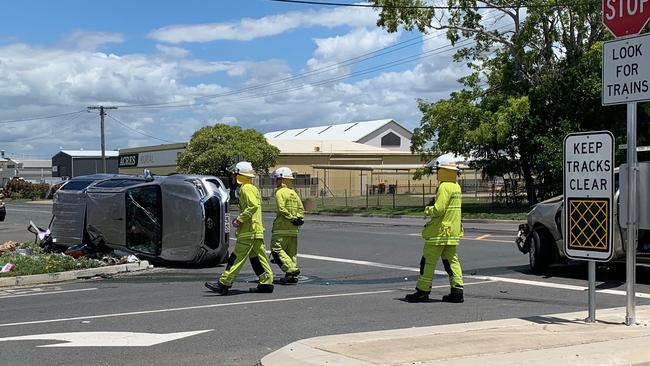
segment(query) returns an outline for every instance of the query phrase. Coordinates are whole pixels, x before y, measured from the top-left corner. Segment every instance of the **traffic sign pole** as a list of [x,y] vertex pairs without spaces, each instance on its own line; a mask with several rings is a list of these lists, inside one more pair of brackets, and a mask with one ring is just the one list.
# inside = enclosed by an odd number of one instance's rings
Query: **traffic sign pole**
[[636,264],[637,230],[637,212],[636,208],[637,178],[637,150],[636,145],[637,107],[636,103],[627,103],[627,160],[628,164],[627,175],[627,191],[627,229],[626,264],[626,277],[627,301],[625,322],[627,326],[636,325],[635,304]]
[[596,320],[596,309],[595,292],[596,268],[596,262],[593,260],[588,260],[588,292],[589,290],[588,299],[588,317],[586,320],[587,323],[594,323]]

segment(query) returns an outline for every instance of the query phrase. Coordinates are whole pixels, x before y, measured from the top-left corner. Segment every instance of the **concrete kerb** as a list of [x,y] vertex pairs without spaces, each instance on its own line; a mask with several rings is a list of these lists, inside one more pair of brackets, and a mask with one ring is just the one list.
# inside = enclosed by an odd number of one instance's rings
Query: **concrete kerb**
[[20,276],[0,278],[0,287],[18,286],[60,282],[92,277],[96,276],[129,272],[143,271],[150,268],[149,261],[140,261],[140,262],[86,269],[52,273],[33,275]]
[[[530,365],[567,364],[594,365],[614,365],[647,364],[650,360],[650,351],[645,345],[650,334],[650,327],[645,323],[638,326],[628,327],[623,324],[625,308],[601,309],[597,314],[598,322],[590,325],[584,322],[586,311],[553,315],[433,326],[315,337],[294,342],[262,358],[261,364],[265,366],[282,365],[412,365],[519,365],[523,363]],[[636,311],[640,318],[648,319],[650,315],[650,306],[639,306]]]

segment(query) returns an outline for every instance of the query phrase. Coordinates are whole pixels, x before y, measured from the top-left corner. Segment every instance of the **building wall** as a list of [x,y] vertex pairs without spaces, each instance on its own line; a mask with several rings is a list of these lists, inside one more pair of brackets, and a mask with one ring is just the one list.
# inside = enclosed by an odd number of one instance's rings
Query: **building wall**
[[[102,158],[72,158],[73,169],[73,173],[72,177],[94,174],[103,172],[102,162]],[[119,170],[118,167],[118,157],[106,157],[106,173],[110,173],[117,174]]]
[[[358,141],[356,142],[377,147],[387,149],[394,151],[401,151],[406,152],[410,151],[410,148],[412,133],[394,122],[391,122],[371,133]],[[382,137],[392,133],[400,138],[400,146],[390,146],[382,145]]]
[[64,153],[60,152],[52,156],[52,170],[53,168],[52,177],[65,177],[72,178],[72,157]]

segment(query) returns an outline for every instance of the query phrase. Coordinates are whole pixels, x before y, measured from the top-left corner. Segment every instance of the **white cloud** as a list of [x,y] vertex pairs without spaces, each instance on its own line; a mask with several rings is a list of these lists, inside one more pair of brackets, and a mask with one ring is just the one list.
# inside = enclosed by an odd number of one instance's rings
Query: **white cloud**
[[108,32],[90,32],[78,30],[70,34],[63,39],[64,46],[75,49],[93,51],[97,49],[98,47],[108,43],[121,43],[125,40],[122,35],[118,33]]
[[372,8],[336,8],[318,10],[296,11],[262,17],[257,19],[249,18],[244,18],[236,22],[223,23],[191,24],[172,25],[151,31],[148,36],[157,41],[176,44],[186,42],[209,42],[219,40],[229,40],[248,41],[258,38],[276,35],[301,27],[310,27],[317,26],[331,28],[341,26],[360,27],[376,25],[377,13]]
[[388,46],[396,41],[399,37],[399,33],[388,33],[384,30],[375,28],[370,31],[364,28],[357,28],[345,35],[318,39],[314,40],[317,46],[312,58],[308,60],[307,64],[309,68],[314,69],[353,58],[360,55]]
[[170,57],[177,58],[184,58],[186,57],[191,53],[187,50],[182,48],[162,45],[158,44],[160,45],[156,45],[156,47],[161,53]]
[[[59,49],[36,47],[25,44],[0,45],[0,121],[80,110],[95,104],[140,104],[177,102],[185,108],[122,108],[109,113],[131,127],[170,141],[187,141],[195,130],[207,124],[228,123],[264,131],[328,123],[387,118],[394,118],[408,126],[415,127],[421,116],[416,104],[417,97],[433,100],[447,97],[450,91],[458,89],[457,78],[467,72],[463,66],[451,63],[451,53],[437,55],[423,60],[402,71],[383,72],[359,81],[318,85],[317,81],[329,78],[322,75],[290,85],[276,83],[267,89],[259,85],[295,75],[285,60],[274,59],[258,61],[218,61],[192,58],[182,52],[175,53],[182,58],[173,57],[159,48],[151,54],[111,54],[75,49]],[[59,147],[95,149],[99,146],[97,114],[84,113],[71,122],[71,117],[14,124],[0,124],[3,132],[0,141],[6,150],[40,154],[54,153]],[[309,63],[335,62],[396,42],[397,35],[382,34],[374,30],[356,29],[342,36],[320,39]],[[107,144],[109,149],[157,144],[161,142],[126,129],[109,118],[107,122]],[[422,50],[430,50],[446,42],[438,40],[426,40]],[[222,72],[219,78],[203,78],[198,82],[189,82],[197,77]],[[215,81],[229,78],[234,85],[226,86]],[[355,72],[369,66],[365,64],[355,65]],[[250,88],[246,93],[236,93],[239,88]]]

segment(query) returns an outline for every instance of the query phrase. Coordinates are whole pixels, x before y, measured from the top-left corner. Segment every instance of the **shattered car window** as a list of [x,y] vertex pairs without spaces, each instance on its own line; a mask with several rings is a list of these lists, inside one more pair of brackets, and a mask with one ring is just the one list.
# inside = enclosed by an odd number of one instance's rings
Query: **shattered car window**
[[160,255],[162,248],[162,211],[161,192],[159,186],[147,186],[145,187],[140,187],[129,190],[126,195],[126,244],[127,248],[141,252],[154,255]]

